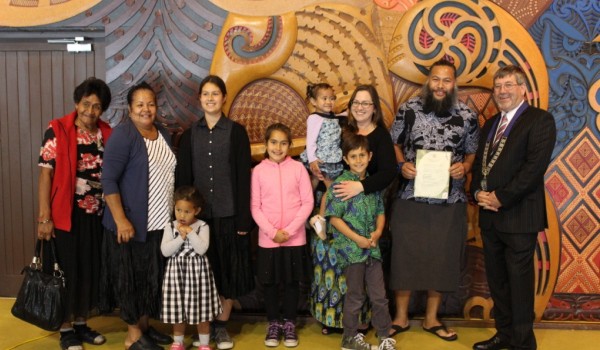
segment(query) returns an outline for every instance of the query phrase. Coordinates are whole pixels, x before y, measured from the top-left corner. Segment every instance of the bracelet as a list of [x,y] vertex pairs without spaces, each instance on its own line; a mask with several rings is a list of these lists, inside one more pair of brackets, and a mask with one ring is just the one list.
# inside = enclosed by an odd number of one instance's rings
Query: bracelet
[[36,223],[41,224],[46,224],[52,221],[53,220],[49,218],[47,219],[46,219],[42,221],[39,221]]

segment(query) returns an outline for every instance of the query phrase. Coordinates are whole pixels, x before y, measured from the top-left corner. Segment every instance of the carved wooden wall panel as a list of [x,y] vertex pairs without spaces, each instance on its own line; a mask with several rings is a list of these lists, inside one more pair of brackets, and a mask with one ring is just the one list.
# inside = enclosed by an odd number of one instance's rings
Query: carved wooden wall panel
[[226,15],[225,11],[206,0],[192,1],[143,0],[139,1],[128,0],[124,1],[102,1],[96,6],[70,19],[53,25],[57,27],[104,27],[106,42],[106,80],[110,87],[114,97],[110,108],[104,115],[113,125],[117,123],[127,114],[126,95],[129,88],[143,80],[151,84],[157,92],[159,108],[159,119],[174,133],[179,133],[197,119],[199,111],[197,90],[199,81],[208,74],[212,60],[214,48]]
[[[272,79],[280,81],[295,90],[299,97],[304,98],[307,84],[311,83],[326,82],[333,86],[337,97],[335,109],[340,111],[346,108],[351,94],[356,86],[363,84],[372,84],[377,87],[382,103],[382,109],[386,123],[390,126],[395,112],[394,98],[389,76],[379,38],[375,33],[373,21],[375,7],[371,3],[363,8],[340,5],[322,5],[305,7],[295,12],[273,17],[251,17],[230,13],[216,48],[211,72],[224,77],[234,96],[248,84],[258,79]],[[231,114],[237,113],[232,109]]]
[[20,27],[44,25],[61,21],[79,14],[89,9],[100,2],[102,0],[10,0],[0,2],[0,25],[9,26],[16,26]]

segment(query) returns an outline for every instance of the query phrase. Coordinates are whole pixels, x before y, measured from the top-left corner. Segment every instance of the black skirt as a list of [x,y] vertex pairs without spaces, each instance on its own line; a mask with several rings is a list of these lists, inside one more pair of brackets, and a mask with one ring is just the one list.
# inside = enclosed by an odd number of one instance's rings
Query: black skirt
[[449,205],[429,204],[408,200],[396,199],[391,216],[392,248],[392,253],[390,275],[390,290],[435,290],[441,292],[452,292],[458,289],[460,278],[460,263],[464,252],[467,230],[466,203],[457,203]]
[[265,284],[272,284],[296,282],[307,282],[310,278],[312,271],[306,245],[299,246],[268,248],[258,247],[257,258],[257,278],[260,283]]
[[[103,228],[101,222],[101,217],[95,214],[87,214],[75,206],[73,212],[70,232],[55,229],[55,242],[57,259],[65,277],[67,294],[66,301],[65,322],[71,321],[77,317],[87,318],[92,313],[97,313],[99,298],[99,286],[101,263],[101,245],[103,233]],[[53,271],[53,263],[50,252],[49,244],[44,244],[43,259],[43,266],[45,271],[49,272]]]
[[205,220],[210,229],[210,244],[206,254],[208,258],[213,271],[215,280],[219,294],[227,299],[235,299],[240,296],[246,295],[254,289],[254,278],[251,263],[251,255],[250,234],[238,235],[235,225],[235,219],[232,217],[214,218]]
[[110,312],[115,308],[120,308],[120,317],[129,325],[136,324],[142,316],[148,316],[159,319],[162,303],[162,284],[164,273],[165,260],[160,250],[163,230],[149,231],[145,243],[131,240],[127,243],[118,244],[116,234],[112,231],[105,229],[102,244],[102,256],[104,260],[101,271],[101,284],[100,303],[101,311]]

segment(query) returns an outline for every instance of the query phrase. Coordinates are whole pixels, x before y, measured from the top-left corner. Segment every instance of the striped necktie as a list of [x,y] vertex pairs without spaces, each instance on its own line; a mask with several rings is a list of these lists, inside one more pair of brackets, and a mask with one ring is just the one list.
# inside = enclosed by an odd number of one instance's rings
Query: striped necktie
[[508,118],[507,118],[505,113],[502,113],[502,115],[500,123],[497,128],[497,130],[494,138],[492,150],[493,148],[494,152],[497,148],[499,144],[503,134],[508,124]]

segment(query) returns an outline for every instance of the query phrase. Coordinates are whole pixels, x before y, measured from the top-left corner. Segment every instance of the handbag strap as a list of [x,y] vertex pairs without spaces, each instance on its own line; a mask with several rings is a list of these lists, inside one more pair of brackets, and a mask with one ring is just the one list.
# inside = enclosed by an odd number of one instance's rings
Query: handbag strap
[[42,266],[41,255],[42,239],[37,239],[34,250],[33,258],[32,261],[29,266],[33,269],[37,270],[41,270]]
[[[60,268],[57,257],[54,236],[46,243],[50,245],[50,251],[53,264],[53,268],[55,276],[61,277],[64,273]],[[38,270],[42,268],[41,252],[44,241],[43,239],[38,239],[35,246],[34,256],[30,267]]]

